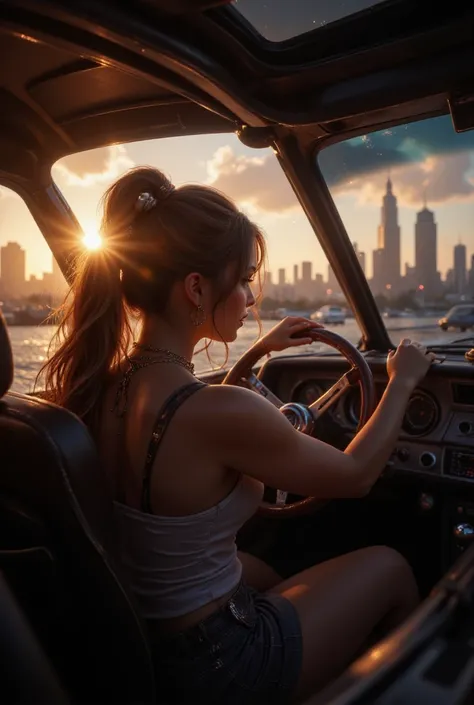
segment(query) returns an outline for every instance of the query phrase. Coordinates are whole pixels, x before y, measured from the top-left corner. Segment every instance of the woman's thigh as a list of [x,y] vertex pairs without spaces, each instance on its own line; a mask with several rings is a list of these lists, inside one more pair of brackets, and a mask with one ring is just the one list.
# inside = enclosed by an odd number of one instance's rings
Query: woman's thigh
[[302,667],[296,695],[297,700],[314,692],[335,678],[352,662],[377,627],[393,628],[413,610],[418,601],[417,587],[410,568],[403,557],[394,550],[384,547],[372,547],[359,550],[312,567],[273,587],[270,591],[279,593],[292,602],[298,613],[301,625],[303,642],[303,654]]

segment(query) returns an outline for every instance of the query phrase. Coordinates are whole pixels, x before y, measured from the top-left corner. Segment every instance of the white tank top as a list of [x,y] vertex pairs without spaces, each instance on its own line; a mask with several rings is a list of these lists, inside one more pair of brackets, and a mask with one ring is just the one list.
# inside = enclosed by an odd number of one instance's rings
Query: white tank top
[[129,577],[132,591],[137,601],[143,618],[151,620],[177,617],[191,612],[231,591],[239,583],[242,567],[237,555],[235,537],[238,530],[256,511],[263,496],[263,484],[247,476],[241,476],[229,495],[216,505],[196,514],[179,517],[172,517],[149,514],[116,502],[115,506],[121,535],[123,562]]

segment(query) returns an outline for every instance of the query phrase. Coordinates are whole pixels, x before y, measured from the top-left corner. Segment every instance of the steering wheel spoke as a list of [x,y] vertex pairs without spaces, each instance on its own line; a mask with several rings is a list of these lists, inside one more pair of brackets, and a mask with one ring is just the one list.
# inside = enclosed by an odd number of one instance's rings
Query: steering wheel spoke
[[316,420],[329,410],[348,389],[358,383],[360,376],[357,368],[353,367],[315,401],[308,407],[311,410],[314,420]]
[[279,409],[283,406],[283,402],[264,385],[258,377],[252,372],[247,376],[241,378],[240,383],[241,386],[244,386],[253,391],[263,396],[275,406]]

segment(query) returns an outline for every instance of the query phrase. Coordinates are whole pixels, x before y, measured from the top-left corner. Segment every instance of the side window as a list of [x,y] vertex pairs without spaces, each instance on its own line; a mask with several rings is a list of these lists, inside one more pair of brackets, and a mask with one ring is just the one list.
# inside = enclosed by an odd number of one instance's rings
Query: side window
[[8,326],[13,349],[15,369],[13,390],[25,393],[32,391],[37,373],[46,356],[50,340],[56,327],[45,323],[52,308],[60,303],[66,291],[66,282],[40,230],[26,204],[14,191],[0,186],[0,305]]
[[[164,172],[176,186],[191,182],[211,185],[232,198],[265,231],[268,250],[268,271],[260,307],[264,331],[274,326],[278,319],[290,314],[313,315],[323,304],[341,306],[344,311],[344,335],[356,344],[360,337],[360,330],[350,311],[346,311],[346,303],[331,269],[306,216],[271,150],[253,150],[243,145],[234,134],[190,136],[151,140],[101,148],[63,158],[53,168],[53,177],[84,228],[86,245],[95,246],[101,216],[100,199],[106,188],[131,167],[143,165],[155,166]],[[237,339],[230,347],[229,366],[255,341],[259,330],[257,322],[249,318],[239,331]],[[212,363],[218,366],[224,362],[223,345],[212,345]],[[211,363],[203,352],[194,359],[197,373],[210,368]],[[297,347],[290,352],[305,352],[304,347]]]

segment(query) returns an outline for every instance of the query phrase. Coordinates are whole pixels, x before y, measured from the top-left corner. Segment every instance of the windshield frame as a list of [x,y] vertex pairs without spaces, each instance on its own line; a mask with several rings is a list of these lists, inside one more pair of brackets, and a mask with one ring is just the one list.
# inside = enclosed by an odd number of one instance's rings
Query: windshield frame
[[316,153],[314,144],[303,149],[294,135],[290,133],[275,139],[275,147],[277,158],[286,177],[295,192],[326,257],[340,283],[342,290],[359,326],[362,335],[357,347],[362,351],[375,350],[386,352],[393,346],[365,276],[355,254],[349,237],[318,164],[312,157]]

